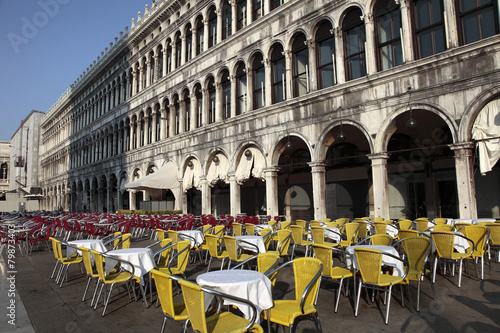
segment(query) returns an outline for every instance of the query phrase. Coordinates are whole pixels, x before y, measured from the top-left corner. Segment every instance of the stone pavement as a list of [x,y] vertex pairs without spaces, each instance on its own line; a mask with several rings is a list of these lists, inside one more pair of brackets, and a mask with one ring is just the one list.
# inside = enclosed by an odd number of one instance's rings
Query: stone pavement
[[[89,307],[90,299],[88,294],[86,302],[81,302],[87,279],[76,266],[70,267],[68,280],[60,289],[50,277],[55,261],[53,254],[43,249],[28,256],[16,256],[15,288],[17,292],[15,299],[9,291],[12,286],[4,252],[0,270],[0,302],[3,314],[0,323],[0,332],[160,332],[163,316],[161,309],[151,305],[147,309],[141,299],[137,302],[129,299],[126,292],[114,292],[105,317],[101,317],[102,304],[95,310]],[[486,267],[485,280],[477,280],[473,268],[470,277],[465,273],[462,279],[462,288],[457,288],[458,275],[451,277],[438,276],[436,281],[437,301],[431,299],[431,288],[428,280],[422,281],[421,312],[411,313],[407,297],[403,308],[400,301],[401,297],[398,286],[392,299],[388,326],[384,324],[385,305],[376,303],[369,303],[362,297],[358,317],[354,317],[352,292],[349,297],[341,297],[338,313],[333,313],[337,282],[323,281],[320,290],[317,305],[319,315],[324,332],[348,331],[365,333],[386,331],[415,332],[500,332],[500,264],[493,262],[491,275]],[[293,275],[291,269],[285,268],[278,276],[278,281],[275,288],[275,297],[293,297]],[[206,266],[197,263],[189,265],[185,275],[190,280],[195,280],[197,275],[206,271]],[[316,331],[313,321],[305,318],[297,323],[297,332],[310,333]],[[169,319],[165,332],[182,332],[182,326]],[[11,299],[15,300],[15,326],[9,324],[9,306]],[[148,240],[132,242],[132,247],[142,247],[152,242]],[[416,305],[416,285],[412,284],[411,294]],[[216,261],[211,268],[216,269],[220,268],[220,261]],[[93,294],[92,284],[88,293]]]

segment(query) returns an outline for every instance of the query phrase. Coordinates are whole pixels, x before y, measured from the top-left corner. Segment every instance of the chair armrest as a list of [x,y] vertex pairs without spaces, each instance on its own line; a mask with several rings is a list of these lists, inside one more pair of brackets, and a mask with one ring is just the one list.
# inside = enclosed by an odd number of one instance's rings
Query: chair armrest
[[406,269],[403,277],[401,278],[405,279],[408,274],[409,270],[409,265],[407,261],[397,256],[390,253],[389,253],[382,251],[382,255],[387,256],[388,256],[402,262],[404,266]]
[[[120,270],[123,271],[130,273],[129,279],[131,279],[134,275],[134,271],[133,273],[134,268],[133,264],[131,262],[117,257],[103,253],[101,253],[101,256],[105,258],[106,258],[120,262]],[[126,269],[122,264],[129,265],[129,266],[132,270],[132,273],[131,271]]]
[[[177,257],[182,253],[186,251],[189,251],[190,247],[190,245],[185,246],[182,250],[177,252],[174,256],[171,257],[167,265],[167,267],[169,270],[170,274],[172,274],[171,267],[172,264]],[[177,245],[177,243],[176,243],[172,245]]]
[[473,245],[468,248],[472,249],[468,255],[471,256],[476,248],[476,246],[473,240],[472,240],[468,238],[462,234],[457,234],[459,233],[455,234],[455,237],[458,237],[456,236],[463,238],[468,241],[468,242],[472,244]]
[[255,255],[251,257],[238,264],[237,265],[230,268],[230,270],[233,270],[238,268],[242,266],[248,262],[252,260],[253,260],[257,259],[258,255]]
[[[196,245],[196,239],[193,237],[189,235],[181,234],[183,233],[178,233],[178,237],[184,240],[188,240],[193,241]],[[186,239],[187,238],[189,239]]]
[[[323,265],[321,262],[320,267],[320,268],[313,278],[305,288],[301,298],[300,304],[301,312],[304,313],[304,303],[307,296],[311,287],[315,283],[317,279],[321,277],[323,270]],[[318,291],[319,293],[319,289],[318,287]]]
[[103,241],[103,245],[105,246],[110,243],[116,240],[116,239],[120,239],[121,237],[121,235],[119,235],[114,237],[111,236],[113,235],[111,235],[104,237],[103,240],[106,238],[113,237],[109,239],[105,241]]
[[237,239],[237,243],[244,243],[250,246],[254,247],[258,255],[260,252],[258,246],[254,244],[244,240],[241,240]]
[[119,245],[132,238],[131,237],[131,236],[126,237],[128,238],[123,239],[113,247],[113,250],[117,249]]

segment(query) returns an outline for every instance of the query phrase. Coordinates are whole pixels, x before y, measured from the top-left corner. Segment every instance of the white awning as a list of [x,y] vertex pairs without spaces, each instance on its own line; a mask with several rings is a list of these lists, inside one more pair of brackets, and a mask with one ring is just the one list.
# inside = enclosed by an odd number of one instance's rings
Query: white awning
[[130,189],[142,190],[155,189],[171,189],[169,190],[180,188],[180,184],[177,176],[178,170],[174,163],[170,162],[163,166],[154,173],[127,184],[125,184],[125,188]]
[[479,141],[477,143],[479,154],[480,173],[483,174],[490,171],[500,158],[500,99],[496,99],[487,104],[481,111],[475,121],[472,131],[472,138]]
[[264,179],[264,175],[263,170],[265,166],[265,159],[261,152],[256,148],[252,147],[245,149],[250,151],[251,155],[248,157],[242,154],[236,171],[236,181],[241,185],[242,183],[250,178],[250,175],[258,179]]
[[193,187],[197,189],[201,189],[201,183],[199,178],[201,174],[201,166],[198,160],[192,158],[191,162],[193,163],[192,167],[188,166],[185,170],[184,176],[183,179],[183,190],[186,191],[192,188]]
[[229,166],[229,162],[225,155],[221,154],[217,154],[218,162],[212,162],[207,173],[207,182],[212,186],[216,184],[220,180],[224,181],[225,183],[229,183],[228,174],[227,176]]

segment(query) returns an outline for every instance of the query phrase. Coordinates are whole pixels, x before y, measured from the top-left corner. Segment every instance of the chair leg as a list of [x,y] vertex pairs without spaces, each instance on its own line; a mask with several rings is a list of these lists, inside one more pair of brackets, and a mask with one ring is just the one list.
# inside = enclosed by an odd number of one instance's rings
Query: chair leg
[[389,285],[388,297],[387,306],[385,322],[386,326],[388,324],[389,312],[390,308],[391,294],[392,289],[392,285],[393,284]]
[[433,272],[432,283],[435,283],[436,272],[437,268],[437,256],[435,256],[434,259],[434,265]]
[[88,279],[84,293],[82,298],[82,302],[84,302],[85,301],[85,297],[88,290],[89,285],[92,278],[93,277],[89,276]]
[[99,287],[99,283],[100,281],[101,280],[97,279],[95,288],[93,296],[91,302],[90,307],[92,307],[94,303],[95,297],[97,293]]
[[110,290],[106,301],[105,302],[103,311],[102,316],[106,315],[105,314],[105,312],[109,303],[110,298],[114,284],[113,282],[110,287]]
[[358,288],[358,292],[356,300],[355,311],[355,317],[357,317],[359,305],[361,291],[362,287],[362,282],[360,278]]
[[159,332],[163,333],[164,331],[165,326],[167,319],[167,318],[165,315],[163,321],[161,329],[161,331]]
[[462,271],[462,267],[463,259],[460,259],[459,278],[458,286],[460,289],[461,285]]
[[334,310],[335,314],[337,312],[340,296],[342,288],[342,285],[344,277],[343,276],[340,280],[339,289],[338,287],[337,297]]
[[317,312],[315,312],[314,315],[315,324],[318,332],[322,332],[322,329],[319,317]]
[[[410,293],[410,285],[409,280],[407,286],[408,297],[409,299],[411,312],[413,313],[413,306],[412,299]],[[418,282],[418,286],[417,303],[417,309],[418,307],[420,292],[420,279]]]

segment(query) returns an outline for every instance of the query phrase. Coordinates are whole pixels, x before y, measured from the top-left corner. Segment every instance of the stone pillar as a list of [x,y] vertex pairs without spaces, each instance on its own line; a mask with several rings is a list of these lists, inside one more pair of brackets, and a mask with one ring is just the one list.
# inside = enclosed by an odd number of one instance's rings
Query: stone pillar
[[112,199],[113,201],[112,194],[112,190],[111,181],[112,180],[108,179],[107,189],[105,189],[106,191],[106,203],[107,201],[106,208],[106,212],[113,212],[112,209]]
[[222,114],[222,100],[223,96],[222,87],[221,83],[216,82],[216,96],[215,101],[216,99],[215,108],[215,122],[219,122],[223,119]]
[[265,172],[266,186],[266,195],[267,215],[275,216],[279,215],[278,196],[278,174],[279,168],[275,167],[271,167],[263,170]]
[[187,109],[186,104],[184,100],[179,100],[179,134],[184,133],[186,130],[185,126],[186,112]]
[[[198,38],[199,38],[197,29],[193,27],[191,30],[192,34],[192,47],[191,45],[192,51],[192,56],[193,58],[198,55],[197,52]],[[202,52],[200,49],[200,53]]]
[[[271,63],[269,59],[268,58],[264,60],[265,76],[264,92],[265,98],[264,97],[265,103],[265,105],[272,105],[272,78]],[[265,88],[268,87],[268,89]]]
[[131,96],[137,93],[138,92],[137,85],[137,78],[138,80],[137,74],[137,70],[133,70],[132,75],[133,78],[132,83],[132,88],[131,92],[132,92]]
[[326,163],[323,161],[319,162],[311,162],[307,164],[311,167],[312,179],[312,187],[314,206],[314,219],[319,220],[326,218],[326,199],[325,201],[326,193]]
[[193,92],[190,96],[191,111],[190,120],[190,129],[192,130],[197,128],[198,120],[198,105],[196,96]]
[[163,55],[163,70],[162,75],[163,77],[166,76],[167,72],[168,60],[168,56],[167,48],[169,43],[167,42],[166,42],[163,49],[164,50]]
[[135,190],[129,190],[129,202],[130,210],[136,210],[136,203]]
[[443,1],[444,8],[445,24],[446,22],[445,29],[446,36],[447,42],[447,47],[451,49],[451,48],[455,48],[459,46],[459,41],[457,29],[457,23],[458,25],[457,19],[455,3],[454,1]]
[[248,67],[246,71],[247,76],[246,95],[247,95],[246,112],[253,110],[253,102],[254,96],[253,89],[254,85],[253,78],[253,72],[252,68]]
[[477,218],[477,208],[475,191],[474,168],[474,163],[473,159],[474,151],[474,143],[459,143],[451,146],[451,148],[454,152],[456,173],[459,210],[459,217],[465,219],[467,218],[472,219]]
[[160,128],[160,140],[162,140],[166,138],[166,110],[164,109],[162,110],[160,110],[161,115],[160,120],[161,121]]
[[317,57],[316,52],[315,42],[312,38],[311,40],[305,42],[308,46],[309,56],[308,69],[307,67],[308,72],[307,76],[309,87],[309,91],[307,92],[316,91],[317,89],[317,60],[316,62]]
[[254,7],[253,9],[254,0],[250,0],[246,2],[248,3],[247,4],[246,19],[247,20],[246,24],[249,25],[253,22],[253,15]]
[[222,28],[223,24],[222,15],[222,11],[219,9],[217,9],[217,37],[216,44],[219,44],[222,40]]
[[202,206],[202,214],[211,214],[211,189],[205,176],[200,176],[200,180],[202,189],[201,188]]
[[209,94],[207,89],[203,88],[202,91],[202,106],[203,104],[202,111],[202,123],[201,121],[202,126],[208,124],[208,116],[210,101]]
[[389,157],[387,153],[381,153],[377,154],[367,155],[372,161],[373,194],[374,200],[374,217],[383,217],[385,220],[390,218],[389,202],[388,193],[388,182],[387,165],[387,161]]
[[207,49],[208,49],[209,45],[209,38],[210,34],[209,27],[209,20],[207,19],[203,21],[204,25],[204,36],[203,50],[200,51],[202,52]]
[[401,37],[402,48],[404,57],[403,61],[406,63],[414,60],[414,53],[412,40],[411,21],[411,15],[410,4],[408,0],[400,0],[401,18],[402,22],[401,32],[402,32]]
[[230,181],[230,214],[233,216],[237,216],[241,211],[241,196],[240,185],[237,183],[236,178],[236,174],[233,172],[229,173],[228,174]]
[[[157,125],[157,120],[156,113],[155,111],[152,115],[152,140],[151,138],[152,143],[156,142],[157,140],[157,133],[156,129]],[[159,111],[160,110],[156,111],[159,112]]]
[[377,58],[376,56],[377,52],[375,40],[374,23],[373,13],[369,13],[363,16],[365,23],[365,31],[366,37],[365,54],[367,75],[372,74],[377,72]]
[[146,115],[144,118],[144,123],[143,140],[144,145],[145,147],[148,143],[149,125],[149,119]]
[[177,55],[177,43],[174,41],[172,44],[172,52],[171,71],[175,71],[173,70],[178,67],[181,64],[177,64],[177,66],[176,67]]
[[[232,19],[231,22],[231,33],[234,34],[237,30],[237,1],[232,1],[230,2],[231,6]],[[251,3],[252,0],[250,0]],[[233,216],[235,216],[234,214]]]
[[293,94],[293,86],[292,81],[293,83],[292,72],[293,65],[292,60],[292,55],[290,51],[286,50],[285,52],[284,50],[286,68],[285,81],[283,84],[285,84],[285,89],[286,93],[285,100],[292,98]]
[[187,49],[187,45],[186,41],[187,39],[185,35],[181,36],[181,65],[184,65],[186,61]]
[[176,117],[175,106],[174,104],[170,104],[169,108],[170,110],[170,131],[169,136],[171,137],[175,136],[176,122]]
[[[226,113],[227,118],[234,117],[236,114],[237,107],[236,102],[237,98],[236,89],[236,77],[233,75],[231,75],[230,78],[231,90],[230,99],[230,105],[229,109],[227,105],[226,104],[226,109],[228,109]],[[239,110],[242,111],[244,110]]]

